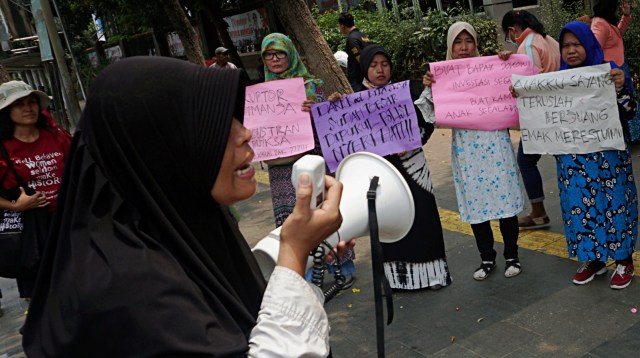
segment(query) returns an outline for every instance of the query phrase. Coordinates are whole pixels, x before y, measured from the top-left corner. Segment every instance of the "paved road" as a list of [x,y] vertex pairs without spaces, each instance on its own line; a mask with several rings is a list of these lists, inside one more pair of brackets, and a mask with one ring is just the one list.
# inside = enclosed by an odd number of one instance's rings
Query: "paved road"
[[[438,291],[394,292],[395,320],[385,328],[386,357],[586,357],[634,357],[640,349],[640,318],[630,310],[640,305],[640,283],[635,282],[625,290],[615,291],[608,287],[608,274],[585,286],[575,286],[570,281],[578,263],[566,258],[566,246],[561,222],[554,161],[553,157],[543,157],[541,165],[547,199],[545,203],[553,224],[549,230],[523,231],[520,237],[520,255],[524,273],[508,280],[498,272],[485,281],[476,283],[471,276],[480,261],[469,225],[459,221],[450,167],[450,130],[438,128],[425,148],[443,223],[449,267],[453,278],[453,284]],[[375,323],[368,239],[362,238],[357,245],[357,281],[351,290],[345,290],[326,305],[332,327],[332,348],[335,357],[376,357]],[[258,194],[237,206],[242,215],[241,228],[249,243],[253,245],[273,228],[271,205],[265,172],[260,171]],[[4,295],[5,316],[0,319],[0,356],[5,353],[12,357],[22,357],[17,331],[24,318],[26,303],[18,299],[13,281],[0,279]],[[512,140],[517,143],[519,132],[512,131]],[[638,158],[639,148],[634,148],[634,159]],[[505,262],[499,262],[500,272]]]

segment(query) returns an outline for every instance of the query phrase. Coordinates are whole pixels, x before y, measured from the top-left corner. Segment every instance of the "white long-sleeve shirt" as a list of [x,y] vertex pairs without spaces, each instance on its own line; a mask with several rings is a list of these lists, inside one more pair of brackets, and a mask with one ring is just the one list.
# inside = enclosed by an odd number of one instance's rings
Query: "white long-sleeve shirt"
[[323,294],[319,288],[308,283],[297,273],[284,267],[276,266],[269,280],[263,299],[256,326],[252,330],[249,341],[248,357],[326,357],[329,353],[329,322],[323,306],[324,300]]

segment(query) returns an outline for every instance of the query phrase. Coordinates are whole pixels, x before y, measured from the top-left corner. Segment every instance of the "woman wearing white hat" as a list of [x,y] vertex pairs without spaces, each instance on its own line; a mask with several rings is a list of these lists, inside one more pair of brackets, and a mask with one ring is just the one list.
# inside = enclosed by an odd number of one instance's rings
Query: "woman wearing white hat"
[[[22,223],[15,224],[19,215],[14,214],[37,208],[47,207],[49,213],[52,213],[55,207],[58,190],[62,177],[65,158],[71,138],[67,132],[50,125],[47,119],[41,112],[51,100],[44,92],[34,90],[23,81],[11,81],[0,85],[0,180],[1,186],[0,207],[4,212],[0,226],[0,232],[9,232],[21,229]],[[18,287],[22,298],[30,297],[33,278],[18,278]]]

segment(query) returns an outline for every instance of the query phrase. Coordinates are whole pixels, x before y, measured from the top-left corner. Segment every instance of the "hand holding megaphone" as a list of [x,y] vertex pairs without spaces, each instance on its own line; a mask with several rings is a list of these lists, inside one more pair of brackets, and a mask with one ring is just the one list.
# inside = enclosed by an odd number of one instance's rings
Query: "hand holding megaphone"
[[[324,165],[322,157],[304,156],[294,164],[294,173],[296,167],[303,163],[304,172],[310,173],[311,184],[318,182],[316,178],[326,178],[327,182],[326,189],[333,188],[325,193],[326,198],[320,209],[311,209],[312,205],[318,203],[322,197],[322,191],[316,189],[316,194],[311,194],[312,189],[305,185],[302,198],[299,193],[294,212],[287,220],[283,226],[275,229],[256,244],[252,250],[265,279],[269,278],[276,264],[281,264],[281,231],[287,236],[286,240],[293,241],[299,234],[303,243],[288,242],[286,249],[295,251],[295,263],[289,262],[297,272],[303,272],[312,266],[313,262],[310,256],[301,255],[303,246],[309,252],[322,241],[322,234],[328,243],[339,250],[354,245],[349,240],[369,235],[369,215],[367,199],[371,178],[378,177],[379,181],[376,191],[376,206],[379,237],[381,242],[394,242],[400,240],[410,231],[415,215],[415,208],[411,192],[402,175],[385,159],[373,153],[359,152],[350,155],[341,162],[336,173],[336,179],[317,174],[313,168],[318,168],[316,161],[322,161],[322,169]],[[337,218],[329,216],[329,212],[337,214],[339,204],[343,220],[339,230],[335,225],[341,221],[328,222]],[[287,222],[294,214],[301,215]],[[343,184],[338,189],[336,180]],[[300,176],[293,174],[294,179]],[[341,194],[345,195],[340,199]]]
[[342,191],[342,184],[330,176],[324,176],[325,188],[324,200],[319,208],[311,209],[312,204],[317,198],[314,194],[311,175],[302,172],[298,178],[298,185],[296,203],[293,211],[285,221],[280,232],[280,248],[277,261],[277,265],[289,268],[304,276],[310,251],[314,249],[325,239],[339,229],[342,222],[339,208]]

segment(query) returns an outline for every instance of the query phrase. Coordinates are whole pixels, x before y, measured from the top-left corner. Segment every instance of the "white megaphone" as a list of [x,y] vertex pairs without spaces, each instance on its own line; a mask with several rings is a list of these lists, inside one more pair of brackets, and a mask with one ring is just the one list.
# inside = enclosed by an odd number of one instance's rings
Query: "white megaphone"
[[[367,196],[371,179],[375,176],[380,177],[376,193],[376,208],[380,241],[384,243],[396,242],[406,236],[413,224],[415,213],[414,201],[410,190],[405,180],[395,167],[381,156],[367,152],[358,152],[350,155],[343,159],[336,172],[336,178],[344,185],[340,205],[340,210],[343,220],[341,227],[326,240],[334,247],[340,240],[348,240],[369,235],[369,224]],[[252,250],[264,277],[268,280],[276,265],[279,249],[280,226],[257,243]],[[311,256],[307,263],[307,270],[311,267],[313,263]],[[300,161],[309,156],[304,156],[294,164],[294,169]],[[301,172],[294,170],[294,175]],[[314,174],[310,173],[313,182]]]

